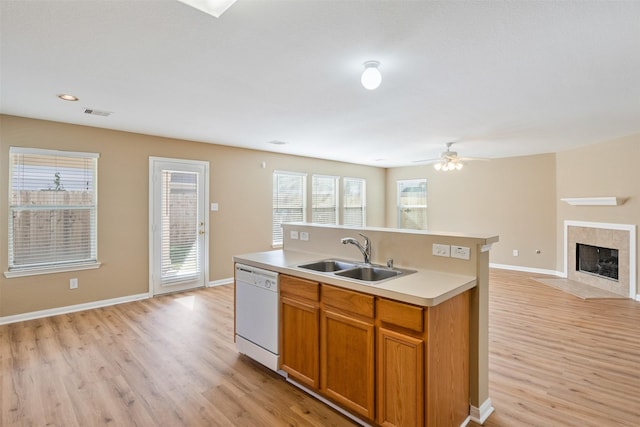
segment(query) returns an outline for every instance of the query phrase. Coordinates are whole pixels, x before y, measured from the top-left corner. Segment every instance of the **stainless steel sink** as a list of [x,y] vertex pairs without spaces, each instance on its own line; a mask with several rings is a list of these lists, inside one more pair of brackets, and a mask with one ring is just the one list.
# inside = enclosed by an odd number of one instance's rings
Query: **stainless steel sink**
[[346,277],[358,280],[371,282],[375,282],[387,279],[401,275],[403,272],[398,270],[364,266],[342,271],[336,272],[336,276]]
[[310,270],[332,276],[364,282],[370,283],[378,283],[398,277],[402,275],[406,275],[416,272],[413,270],[409,270],[398,268],[390,268],[382,266],[345,261],[333,259],[328,259],[296,266],[302,269]]
[[300,268],[307,269],[320,272],[335,272],[343,270],[347,270],[356,267],[356,264],[337,260],[323,260],[321,261],[297,266]]

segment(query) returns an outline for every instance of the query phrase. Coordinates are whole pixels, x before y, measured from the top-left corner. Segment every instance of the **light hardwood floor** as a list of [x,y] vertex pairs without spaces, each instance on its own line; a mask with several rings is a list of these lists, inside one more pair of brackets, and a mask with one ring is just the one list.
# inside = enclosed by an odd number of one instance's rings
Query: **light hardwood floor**
[[[8,426],[352,426],[352,422],[236,352],[233,342],[233,286],[221,286],[89,311],[0,326],[0,425]],[[490,393],[496,411],[484,426],[640,426],[640,303],[629,300],[583,300],[531,280],[531,274],[493,270],[490,282]]]
[[608,299],[584,300],[531,279],[532,274],[492,269],[490,277],[489,361],[490,394],[495,410],[484,425],[489,427],[506,426],[587,426],[599,427],[620,426],[640,426],[640,303],[632,300]]

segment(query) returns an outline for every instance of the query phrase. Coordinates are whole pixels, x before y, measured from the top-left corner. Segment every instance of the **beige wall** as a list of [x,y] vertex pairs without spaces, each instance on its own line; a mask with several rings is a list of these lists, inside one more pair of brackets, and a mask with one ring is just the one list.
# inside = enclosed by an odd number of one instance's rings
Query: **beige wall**
[[[626,224],[636,225],[636,237],[640,226],[640,134],[636,134],[604,143],[591,145],[583,148],[557,153],[557,198],[613,196],[629,198],[624,204],[619,206],[573,206],[558,201],[557,212],[557,242],[558,250],[556,262],[559,270],[563,270],[564,258],[564,220]],[[640,252],[636,246],[636,266],[640,268]],[[640,287],[637,283],[636,288],[640,295]]]
[[[148,157],[153,156],[208,160],[211,168],[210,201],[219,203],[220,211],[210,213],[210,282],[233,276],[231,258],[235,254],[271,249],[271,174],[273,169],[367,178],[367,226],[396,226],[396,179],[426,178],[428,182],[428,223],[431,231],[497,234],[501,241],[494,245],[490,255],[491,263],[554,271],[563,270],[563,220],[622,223],[640,225],[640,169],[636,164],[640,156],[640,134],[567,152],[468,163],[462,171],[446,173],[435,171],[431,165],[385,169],[235,148],[0,115],[0,273],[7,270],[7,171],[9,146],[97,152],[101,154],[99,166],[99,258],[104,265],[97,270],[9,279],[0,276],[0,316],[4,316],[144,293],[148,291]],[[561,197],[611,196],[630,197],[624,205],[612,207],[573,207],[558,201]],[[69,291],[67,283],[71,277],[79,277],[80,289]],[[520,257],[512,257],[512,249],[520,250]],[[264,161],[268,164],[264,170],[259,164]]]
[[[369,226],[384,226],[384,211],[385,169],[200,143],[9,116],[0,114],[0,245],[0,274],[7,270],[7,249],[8,152],[10,146],[93,152],[99,152],[99,204],[98,255],[102,265],[101,269],[7,279],[0,276],[0,317],[145,293],[148,289],[148,165],[150,156],[204,160],[210,162],[210,201],[219,203],[219,212],[210,212],[210,281],[233,277],[232,255],[271,249],[271,199],[272,173],[273,169],[367,178],[367,221]],[[69,290],[70,277],[79,278],[79,289]],[[260,168],[264,160],[267,168]]]
[[[428,195],[427,219],[429,232],[458,232],[492,234],[499,235],[501,241],[493,246],[489,257],[492,263],[556,271],[556,166],[554,153],[541,155],[468,162],[462,170],[453,172],[438,172],[430,165],[388,169],[387,175],[387,227],[397,226],[396,201],[396,181],[400,179],[426,178]],[[519,257],[512,256],[513,249],[518,249]]]

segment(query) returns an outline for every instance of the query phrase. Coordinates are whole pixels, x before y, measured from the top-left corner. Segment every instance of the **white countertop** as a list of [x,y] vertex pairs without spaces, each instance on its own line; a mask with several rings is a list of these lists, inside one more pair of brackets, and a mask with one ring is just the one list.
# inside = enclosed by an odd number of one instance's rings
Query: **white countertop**
[[[393,279],[372,284],[364,283],[356,280],[313,271],[296,267],[298,265],[333,258],[327,255],[287,250],[271,250],[273,251],[260,252],[234,256],[234,262],[240,263],[302,278],[388,298],[422,306],[434,306],[476,286],[476,278],[472,276],[461,275],[403,266],[397,267],[417,270],[414,274],[403,275]],[[353,259],[349,261],[362,262]]]

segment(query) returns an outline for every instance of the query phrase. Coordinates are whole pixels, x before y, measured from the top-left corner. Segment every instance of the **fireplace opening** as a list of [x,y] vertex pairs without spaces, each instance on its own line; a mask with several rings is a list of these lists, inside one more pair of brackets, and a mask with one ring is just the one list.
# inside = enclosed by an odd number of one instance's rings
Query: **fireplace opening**
[[576,270],[583,272],[618,281],[618,250],[609,248],[600,247],[577,243],[576,246]]

